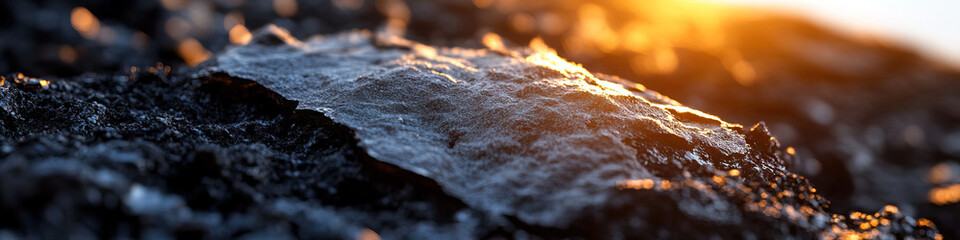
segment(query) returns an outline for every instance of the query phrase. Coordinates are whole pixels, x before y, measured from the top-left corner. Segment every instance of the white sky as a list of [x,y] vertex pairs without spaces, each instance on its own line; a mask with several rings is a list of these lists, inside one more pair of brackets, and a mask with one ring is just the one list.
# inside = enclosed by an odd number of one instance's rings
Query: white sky
[[854,31],[858,33],[867,33],[907,45],[920,50],[930,57],[949,62],[956,66],[960,66],[960,0],[703,0],[701,1],[741,4],[756,6],[766,6],[802,14],[841,30]]

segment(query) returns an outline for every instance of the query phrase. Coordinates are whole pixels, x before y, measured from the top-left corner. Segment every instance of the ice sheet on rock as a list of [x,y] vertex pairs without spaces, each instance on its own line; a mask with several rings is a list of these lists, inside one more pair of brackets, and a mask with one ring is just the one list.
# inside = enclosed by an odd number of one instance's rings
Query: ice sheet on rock
[[[664,104],[666,98],[647,99],[617,84],[602,80],[542,47],[514,52],[430,47],[395,38],[375,40],[367,34],[356,32],[303,42],[297,41],[278,28],[270,27],[258,33],[252,44],[230,49],[205,66],[201,74],[225,73],[232,77],[252,80],[290,100],[299,101],[297,108],[322,112],[336,121],[354,129],[362,147],[373,157],[435,179],[446,191],[473,206],[497,214],[510,214],[532,224],[563,227],[583,208],[603,203],[617,180],[636,178],[671,177],[684,171],[702,172],[714,169],[741,168],[745,176],[763,178],[764,174],[784,171],[778,158],[756,153],[761,147],[749,142],[741,127],[676,104]],[[773,141],[766,134],[762,141]]]

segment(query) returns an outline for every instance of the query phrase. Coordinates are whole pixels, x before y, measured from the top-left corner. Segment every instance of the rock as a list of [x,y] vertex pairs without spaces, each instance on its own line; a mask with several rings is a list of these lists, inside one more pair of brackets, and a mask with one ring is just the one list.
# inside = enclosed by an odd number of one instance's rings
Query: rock
[[[704,229],[695,220],[717,225],[730,224],[763,227],[757,218],[774,218],[786,221],[776,223],[784,232],[757,231],[750,234],[772,237],[799,228],[812,235],[849,234],[835,231],[824,208],[829,204],[818,196],[806,180],[785,170],[779,145],[762,124],[749,130],[681,105],[655,103],[618,85],[597,77],[578,66],[560,58],[541,44],[533,43],[530,49],[508,54],[485,50],[431,47],[390,36],[370,37],[363,33],[350,33],[302,43],[277,45],[273,42],[231,48],[196,75],[217,81],[226,77],[256,82],[285,99],[298,102],[297,110],[319,112],[355,130],[361,148],[374,158],[436,181],[445,192],[464,201],[468,206],[494,218],[506,216],[527,227],[552,229],[584,237],[649,236],[650,230],[680,226]],[[628,228],[618,224],[614,209],[633,213],[639,224]],[[667,198],[675,201],[634,205],[620,205],[644,198]],[[720,229],[701,233],[731,236],[743,236]],[[254,35],[265,37],[264,32],[284,35],[271,27]],[[651,217],[663,214],[672,217],[651,222]],[[653,215],[649,209],[673,209]]]
[[[960,152],[954,150],[960,131],[960,72],[956,66],[938,61],[896,41],[896,36],[871,36],[864,39],[863,34],[844,32],[797,15],[754,9],[698,3],[675,4],[671,1],[628,1],[530,0],[518,5],[466,8],[459,1],[446,1],[426,10],[415,8],[409,23],[408,36],[439,43],[479,46],[479,36],[491,31],[510,42],[526,42],[535,37],[542,37],[549,45],[558,47],[559,54],[593,71],[617,75],[656,90],[690,107],[716,115],[731,123],[750,124],[763,121],[784,147],[790,147],[795,155],[786,165],[791,171],[810,178],[837,211],[876,209],[895,203],[907,214],[924,216],[941,226],[945,239],[960,239],[960,228],[945,226],[960,226],[960,197],[931,197],[960,184],[957,180],[938,182],[929,181],[939,165],[960,162]],[[469,22],[479,27],[475,29],[444,27],[454,22]],[[525,17],[532,17],[537,24],[535,28],[517,28]],[[412,6],[428,5],[433,1],[408,0]],[[647,62],[665,58],[663,66]],[[960,171],[945,171],[951,175],[960,175]],[[458,20],[440,20],[449,16]]]
[[[475,228],[489,233],[473,218],[455,222],[454,215],[469,212],[459,200],[442,194],[436,184],[422,177],[373,160],[357,147],[351,130],[319,114],[295,111],[262,90],[245,82],[202,82],[196,79],[166,76],[161,73],[142,73],[127,81],[116,81],[109,75],[53,80],[48,89],[42,90],[9,82],[0,87],[0,99],[4,99],[4,111],[15,112],[17,117],[4,118],[0,130],[0,142],[11,149],[0,152],[0,231],[5,236],[28,238],[154,238],[195,237],[223,238],[268,236],[297,238],[371,236],[398,236],[393,229],[408,236],[467,236]],[[111,127],[116,134],[101,135],[99,129]],[[278,201],[292,207],[278,209]],[[87,119],[98,115],[100,119],[92,123]],[[398,222],[418,224],[395,226]]]
[[[934,238],[939,233],[929,220],[910,221],[894,209],[875,215],[853,212],[848,217],[829,213],[829,204],[806,179],[788,171],[783,160],[789,159],[762,124],[746,130],[642,88],[625,89],[614,76],[596,75],[560,58],[541,44],[516,51],[435,48],[392,37],[376,39],[358,31],[318,40],[249,45],[232,49],[206,64],[196,77],[144,73],[128,78],[101,76],[53,80],[42,90],[15,82],[0,88],[7,118],[0,133],[11,150],[0,154],[0,212],[7,216],[0,225],[6,235],[34,238],[62,238],[68,236],[145,238],[195,237],[386,238],[518,238],[523,236],[593,238],[678,237],[801,237],[886,236]],[[274,28],[257,36],[283,33]]]
[[[481,50],[439,49],[400,40],[375,45],[370,38],[348,34],[331,37],[336,40],[308,42],[305,46],[290,44],[276,46],[273,40],[232,49],[217,58],[217,65],[205,69],[207,77],[217,73],[254,81],[290,100],[300,102],[296,109],[317,111],[355,130],[361,146],[373,157],[436,180],[448,192],[493,215],[513,215],[530,224],[564,228],[586,208],[605,203],[617,180],[660,177],[671,179],[680,171],[711,174],[713,169],[744,168],[744,175],[759,179],[772,178],[784,171],[777,158],[753,159],[757,154],[738,131],[740,127],[718,121],[701,125],[696,118],[713,118],[681,106],[653,104],[615,84],[603,81],[548,52],[535,52],[523,57],[506,57]],[[689,122],[678,121],[670,109],[691,114]],[[275,26],[255,35],[267,38],[263,33],[275,33]]]
[[[407,209],[400,213],[342,216],[351,226],[372,228],[385,236],[478,236],[568,236],[618,232],[633,227],[649,236],[703,229],[728,234],[738,227],[706,228],[701,225],[672,225],[653,232],[650,222],[661,215],[733,220],[739,217],[723,200],[708,208],[687,204],[651,214],[646,207],[616,220],[606,211],[634,204],[661,206],[613,193],[598,193],[599,203],[582,207],[596,210],[596,215],[569,213],[573,225],[582,223],[576,233],[531,224],[515,219],[520,213],[489,219],[489,210],[480,211],[436,187],[443,184],[404,168],[366,156],[368,149],[355,146],[353,129],[309,109],[296,110],[295,96],[277,94],[254,82],[225,75],[198,80],[175,74],[184,65],[177,47],[194,38],[205,48],[215,52],[230,44],[226,20],[240,12],[248,29],[275,22],[301,38],[356,28],[375,29],[391,17],[390,26],[405,22],[407,37],[441,46],[481,46],[477,38],[491,31],[512,42],[526,42],[537,35],[553,46],[586,46],[559,49],[559,54],[584,65],[595,78],[618,83],[651,103],[679,106],[678,102],[645,88],[655,89],[690,107],[717,115],[732,123],[766,122],[765,127],[739,130],[758,159],[781,161],[770,164],[810,178],[818,193],[831,200],[827,213],[879,208],[895,203],[905,215],[930,217],[947,239],[959,238],[956,193],[960,171],[943,168],[960,160],[957,73],[894,44],[845,36],[800,19],[775,15],[728,22],[715,32],[696,37],[711,43],[717,33],[726,40],[722,46],[704,50],[686,42],[656,49],[600,51],[595,43],[583,43],[579,30],[585,8],[621,21],[607,22],[625,44],[632,30],[625,27],[651,19],[653,32],[639,32],[655,37],[657,27],[674,27],[657,19],[657,3],[614,1],[554,1],[528,0],[520,5],[482,7],[474,1],[411,1],[382,8],[379,4],[399,1],[367,1],[354,8],[343,8],[337,1],[301,2],[297,16],[278,19],[267,2],[193,4],[185,9],[171,8],[158,1],[0,1],[0,73],[8,74],[0,82],[0,155],[7,183],[29,182],[71,187],[60,179],[96,187],[76,192],[69,188],[55,197],[16,190],[3,210],[33,197],[90,199],[99,211],[43,210],[46,215],[75,211],[74,222],[101,222],[103,226],[70,227],[73,237],[96,233],[130,237],[206,235],[223,238],[258,228],[246,236],[351,236],[355,232],[296,233],[292,219],[268,223],[248,219],[270,216],[269,210],[239,213],[237,209],[254,209],[278,198],[325,211],[341,215],[344,209]],[[134,222],[119,206],[131,183],[184,199],[196,216],[176,227]],[[66,232],[60,221],[41,222],[39,206],[1,212],[15,220],[0,220],[0,237]],[[83,6],[96,16],[104,35],[87,40],[68,22],[72,9]],[[690,164],[651,157],[636,163],[654,176],[682,176]],[[674,72],[636,70],[635,60],[655,56],[664,49],[677,58]],[[626,141],[633,147],[673,146],[680,151],[700,144],[666,136]],[[697,127],[719,125],[722,121],[669,107],[665,110],[679,121]],[[185,40],[168,34],[166,22],[183,18],[198,26]],[[738,169],[740,176],[753,177],[734,155],[726,160],[703,158],[717,170]],[[46,160],[72,167],[50,179],[34,176]],[[464,148],[459,138],[470,134],[438,128],[449,148]],[[279,27],[255,39],[284,46],[293,38],[281,37]],[[744,63],[753,68],[756,78],[746,82],[735,68]],[[390,191],[409,191],[409,185],[430,193],[426,200]],[[210,216],[222,214],[232,225],[211,229]],[[624,186],[647,186],[651,181],[642,178],[624,182]],[[689,195],[662,196],[656,201],[679,202]],[[431,203],[402,208],[395,205],[413,200]],[[413,227],[400,229],[389,222],[419,222]],[[381,171],[400,178],[372,179],[351,176],[382,176]],[[329,49],[357,49],[327,40]],[[95,172],[92,178],[69,173],[78,169]],[[76,202],[39,203],[57,209]],[[784,156],[770,136],[793,152]],[[517,28],[528,17],[537,23],[535,27]],[[682,217],[667,217],[661,222],[687,223]],[[692,173],[690,178],[713,181],[705,173]],[[387,41],[384,48],[410,48]],[[22,81],[10,72],[23,72],[29,76]],[[486,54],[513,54],[500,48]],[[743,62],[731,65],[729,52]],[[755,229],[745,231],[742,237],[757,236]],[[550,71],[543,71],[534,77],[550,78]],[[382,189],[384,182],[403,183]],[[894,229],[917,229],[908,224]],[[440,107],[456,101],[437,101]],[[431,204],[449,206],[437,211]],[[448,229],[449,222],[465,222]],[[444,219],[435,224],[422,219]],[[153,65],[157,60],[174,66]],[[55,80],[51,75],[74,77]],[[637,157],[657,155],[646,151]],[[624,79],[595,72],[613,73]]]

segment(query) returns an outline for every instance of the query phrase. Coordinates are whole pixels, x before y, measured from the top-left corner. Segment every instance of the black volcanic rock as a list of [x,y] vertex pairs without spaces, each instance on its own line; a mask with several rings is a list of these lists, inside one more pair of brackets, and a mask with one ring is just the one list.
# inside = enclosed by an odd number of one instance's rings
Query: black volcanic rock
[[[431,10],[438,14],[413,14],[408,37],[437,44],[448,43],[461,47],[486,32],[495,33],[512,42],[526,42],[538,36],[552,46],[557,46],[559,55],[581,64],[592,71],[613,74],[644,85],[693,108],[716,115],[731,123],[753,123],[763,121],[783,145],[798,154],[787,165],[791,171],[810,178],[837,211],[871,210],[890,204],[898,205],[905,214],[924,216],[938,224],[946,239],[960,239],[960,216],[960,196],[960,175],[960,79],[959,68],[928,58],[916,50],[895,41],[897,36],[868,36],[840,31],[835,26],[823,25],[792,13],[736,7],[694,3],[694,10],[666,1],[568,0],[527,0],[520,4],[470,8],[471,1],[443,1]],[[669,70],[649,69],[637,61],[659,56],[663,51],[675,66]],[[671,44],[638,49],[629,47],[633,36],[645,36]],[[460,28],[444,28],[450,22],[472,22],[481,27],[472,31]],[[621,41],[605,46],[608,35],[600,35],[606,26]],[[518,20],[533,19],[536,26],[518,28]],[[455,16],[459,21],[438,21],[439,16]],[[409,0],[416,5],[434,1]],[[637,45],[645,46],[654,41],[646,40]]]
[[762,180],[771,179],[784,171],[780,159],[774,157],[761,159],[740,133],[743,127],[726,124],[712,117],[681,106],[652,103],[615,84],[604,81],[548,52],[534,52],[523,58],[491,54],[484,50],[439,49],[395,39],[376,45],[361,34],[344,34],[325,41],[301,42],[256,41],[270,44],[253,44],[229,50],[216,58],[216,65],[203,70],[212,73],[224,73],[231,77],[252,80],[290,100],[299,102],[296,109],[317,111],[355,130],[360,144],[371,156],[436,180],[449,192],[476,207],[497,215],[510,214],[532,224],[563,228],[585,207],[597,205],[607,201],[608,189],[619,180],[660,176],[673,178],[683,172],[710,173],[715,169],[743,168],[745,176]]
[[371,159],[357,147],[351,130],[316,113],[295,111],[260,87],[243,81],[207,82],[153,73],[141,73],[133,76],[117,75],[86,76],[73,79],[54,80],[46,87],[35,87],[8,75],[0,88],[0,116],[3,124],[0,130],[0,206],[0,236],[33,238],[162,238],[200,236],[215,238],[324,238],[345,239],[375,235],[367,226],[390,226],[410,237],[465,232],[451,223],[464,204],[441,193],[434,182]]
[[[939,225],[945,239],[959,238],[960,206],[952,196],[945,203],[932,197],[939,191],[960,188],[960,124],[960,75],[905,49],[879,40],[845,36],[799,18],[742,12],[747,21],[734,21],[698,39],[709,39],[719,33],[726,41],[721,50],[736,53],[756,70],[756,79],[748,84],[737,80],[726,58],[692,45],[670,45],[677,59],[676,70],[668,73],[639,71],[632,63],[638,58],[657,54],[649,50],[590,51],[576,28],[585,22],[584,7],[599,8],[625,48],[631,24],[658,22],[656,2],[527,0],[520,4],[482,6],[483,1],[436,1],[406,0],[407,4],[381,5],[400,1],[364,1],[354,9],[336,5],[347,1],[300,1],[297,15],[283,18],[272,11],[271,1],[192,1],[187,8],[164,8],[163,1],[42,1],[0,1],[0,72],[6,75],[0,106],[0,159],[93,158],[137,159],[136,154],[112,154],[120,148],[152,149],[139,155],[153,157],[145,166],[162,168],[188,176],[178,185],[149,185],[192,202],[222,201],[177,189],[206,179],[236,176],[239,155],[233,153],[243,138],[281,155],[257,164],[314,157],[283,133],[252,131],[247,119],[293,119],[308,111],[293,111],[297,105],[262,88],[237,87],[255,83],[222,75],[201,80],[176,76],[158,81],[154,74],[85,76],[64,80],[50,79],[49,88],[35,78],[16,79],[10,72],[22,72],[33,77],[72,76],[82,72],[128,71],[133,65],[143,71],[159,60],[179,71],[184,64],[177,51],[182,40],[170,35],[166,26],[174,19],[185,19],[195,26],[189,35],[213,52],[229,45],[227,18],[241,14],[244,25],[251,29],[269,23],[280,24],[302,39],[314,34],[382,26],[385,18],[406,23],[406,37],[434,45],[479,46],[479,36],[491,31],[513,42],[526,42],[537,35],[559,50],[559,55],[582,64],[598,78],[634,86],[633,80],[674,98],[684,105],[717,115],[731,123],[763,122],[785,147],[791,146],[797,157],[779,157],[788,171],[810,178],[818,193],[831,200],[831,212],[872,211],[889,204],[898,205],[902,214],[928,217]],[[95,39],[86,39],[71,26],[70,13],[77,7],[86,7],[100,20],[101,34]],[[593,220],[579,229],[610,228],[612,233],[628,227],[630,213],[617,221],[608,213],[617,200],[608,200]],[[81,226],[88,233],[142,235],[126,226],[155,229],[154,220],[143,224],[109,218],[122,229]],[[766,141],[767,131],[744,133],[744,141],[760,154],[781,155],[772,141]],[[643,167],[659,171],[656,176],[679,175],[680,162],[650,158]],[[207,232],[210,237],[241,236],[262,227],[235,221],[239,227]],[[14,229],[40,221],[37,209],[14,220],[0,220],[0,229]],[[547,230],[508,219],[513,228],[475,231],[513,234],[519,227],[543,235]],[[630,139],[630,143],[679,146],[686,140],[660,138]],[[679,121],[711,124],[713,120],[669,109]],[[634,91],[651,102],[672,106],[672,101],[652,91]],[[5,183],[43,182],[26,173],[4,177]],[[120,170],[126,176],[150,175],[154,179],[168,178],[143,170]],[[439,141],[456,148],[461,133],[452,132]],[[386,224],[365,220],[362,224],[388,236]],[[364,188],[336,188],[369,200]],[[295,121],[268,124],[267,129],[290,129],[284,125]],[[185,230],[209,229],[212,224],[183,226]],[[644,216],[672,216],[676,209],[671,209]],[[239,167],[244,172],[265,173],[261,168]],[[341,214],[324,204],[317,212]],[[92,147],[100,149],[97,156],[78,150]],[[285,179],[289,165],[274,168]],[[297,227],[280,231],[303,237]],[[294,219],[296,211],[285,210],[283,219]],[[648,201],[675,202],[676,197],[666,197]],[[504,221],[483,220],[493,226],[505,226]],[[244,216],[231,210],[202,210]],[[20,170],[38,161],[20,161]],[[323,140],[306,145],[338,145]],[[533,18],[534,27],[517,24]],[[64,58],[63,51],[73,52],[76,59]],[[313,134],[297,132],[301,137],[312,140]],[[94,168],[114,169],[115,165],[98,165]],[[595,73],[613,73],[627,80]],[[307,210],[313,204],[292,204]],[[122,188],[113,194],[121,196],[129,188]],[[0,237],[8,233],[24,231],[0,230]],[[201,183],[196,188],[208,189],[210,183]],[[323,128],[300,122],[308,129]],[[215,90],[220,86],[233,86],[228,90]],[[673,26],[661,21],[653,26]],[[8,217],[18,210],[1,212]],[[568,214],[589,220],[588,215]],[[671,217],[664,221],[687,222]],[[233,190],[210,190],[220,194]],[[377,205],[392,210],[394,205]],[[284,94],[291,99],[304,97]]]
[[344,33],[302,43],[275,26],[259,32],[250,45],[233,48],[202,65],[195,76],[170,76],[154,71],[125,75],[94,75],[56,81],[6,75],[0,87],[0,215],[0,236],[34,238],[377,238],[666,238],[901,237],[936,238],[937,230],[929,220],[905,217],[892,205],[874,214],[851,213],[849,217],[830,213],[829,204],[806,179],[788,171],[784,163],[794,157],[783,152],[762,123],[748,129],[689,108],[641,87],[625,88],[616,77],[596,75],[562,59],[541,44],[515,51],[432,47],[389,36],[373,37],[364,32]]
[[[506,217],[525,226],[553,229],[586,237],[651,236],[651,230],[675,227],[700,229],[749,222],[743,231],[705,230],[703,234],[776,236],[798,231],[829,237],[846,233],[824,211],[827,204],[803,178],[784,170],[783,159],[788,157],[762,124],[748,130],[680,105],[651,91],[634,89],[635,93],[557,57],[553,51],[539,44],[518,52],[431,47],[388,36],[372,37],[360,32],[330,36],[322,40],[298,42],[278,28],[270,27],[257,34],[260,38],[279,39],[283,42],[253,40],[254,44],[230,49],[203,68],[199,75],[214,79],[227,77],[254,81],[286,99],[298,102],[297,110],[319,112],[355,130],[361,147],[374,158],[435,180],[444,190],[490,218]],[[632,205],[617,202],[671,196],[678,201]],[[774,223],[781,231],[749,229],[767,225],[757,218],[774,218],[789,221]],[[669,219],[650,221],[661,213],[649,209],[668,209]],[[634,219],[629,228],[615,223],[620,217]],[[882,234],[871,226],[861,229],[870,234]],[[884,216],[900,214],[891,209]],[[617,217],[622,211],[635,214]],[[603,224],[606,228],[584,227]]]

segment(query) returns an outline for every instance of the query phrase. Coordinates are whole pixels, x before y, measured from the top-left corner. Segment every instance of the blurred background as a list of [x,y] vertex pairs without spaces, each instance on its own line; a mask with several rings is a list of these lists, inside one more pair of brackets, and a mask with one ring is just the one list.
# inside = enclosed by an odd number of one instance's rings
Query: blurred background
[[707,1],[749,7],[757,7],[800,14],[830,27],[855,35],[880,36],[885,39],[909,46],[939,60],[948,62],[954,66],[960,65],[960,33],[960,15],[954,14],[960,7],[956,1],[944,0],[920,0],[916,1],[874,0],[818,1],[788,0],[704,0]]
[[0,2],[0,74],[18,73],[51,79],[87,74],[111,74],[141,71],[182,72],[233,45],[246,44],[255,30],[270,23],[282,27],[301,39],[355,29],[366,29],[377,34],[394,34],[432,45],[483,48],[485,39],[503,39],[509,47],[521,47],[539,36],[560,55],[595,72],[614,75],[662,93],[682,103],[745,126],[764,121],[788,152],[795,155],[789,168],[810,178],[832,205],[833,212],[873,211],[887,204],[897,205],[905,214],[933,219],[947,239],[960,239],[960,99],[960,74],[956,71],[960,58],[960,8],[955,1],[842,0],[838,1],[764,0],[599,0],[340,0],[318,1],[280,0],[45,0],[7,1]]

